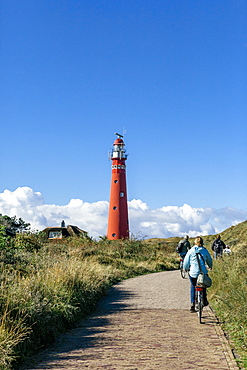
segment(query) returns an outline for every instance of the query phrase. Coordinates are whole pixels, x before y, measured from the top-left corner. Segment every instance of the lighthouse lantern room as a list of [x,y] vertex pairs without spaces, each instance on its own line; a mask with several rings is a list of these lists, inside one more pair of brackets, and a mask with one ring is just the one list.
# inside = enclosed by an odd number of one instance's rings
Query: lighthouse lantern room
[[127,156],[123,139],[123,136],[117,133],[115,133],[118,137],[113,144],[113,148],[110,154],[110,158],[112,162],[112,171],[110,193],[110,197],[108,217],[108,223],[107,238],[110,240],[124,239],[129,237],[129,229],[128,214],[127,197],[126,174],[126,166],[125,161],[127,160]]

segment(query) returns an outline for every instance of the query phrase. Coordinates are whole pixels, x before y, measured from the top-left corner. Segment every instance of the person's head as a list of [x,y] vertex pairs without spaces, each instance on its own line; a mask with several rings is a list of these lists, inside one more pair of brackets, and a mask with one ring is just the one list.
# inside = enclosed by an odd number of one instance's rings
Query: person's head
[[189,238],[189,236],[187,235],[184,237],[187,241]]
[[219,235],[217,235],[216,239],[221,239],[221,236]]
[[203,239],[199,236],[195,238],[194,244],[198,246],[203,246]]

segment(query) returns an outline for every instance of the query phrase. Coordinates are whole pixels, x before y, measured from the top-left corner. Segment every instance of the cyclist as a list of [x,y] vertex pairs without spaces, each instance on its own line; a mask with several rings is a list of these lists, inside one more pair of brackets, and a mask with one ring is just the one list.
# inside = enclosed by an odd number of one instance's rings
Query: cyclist
[[[211,270],[213,263],[212,258],[210,254],[207,249],[203,245],[203,239],[199,236],[195,238],[194,245],[188,252],[185,257],[184,262],[184,269],[189,270],[190,286],[190,294],[191,306],[190,311],[195,313],[195,287],[197,282],[197,278],[200,272],[197,258],[196,253],[200,253],[199,255],[200,264],[203,272],[207,274],[207,268],[205,262]],[[208,305],[206,288],[203,288],[203,294],[204,306]],[[203,256],[201,258],[200,254]]]
[[223,249],[225,249],[226,248],[225,243],[221,240],[221,236],[219,234],[213,242],[211,247],[214,252],[214,259],[217,259],[218,257],[222,257]]
[[191,245],[189,241],[189,236],[187,235],[181,240],[180,240],[176,249],[176,251],[180,256],[183,260],[185,256],[189,249],[190,249]]

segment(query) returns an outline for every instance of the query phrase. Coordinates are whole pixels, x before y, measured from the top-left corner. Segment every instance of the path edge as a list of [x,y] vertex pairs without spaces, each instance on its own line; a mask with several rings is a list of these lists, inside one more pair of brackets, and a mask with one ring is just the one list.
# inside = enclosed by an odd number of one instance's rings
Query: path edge
[[226,334],[223,329],[220,323],[220,320],[211,306],[207,307],[210,308],[208,309],[209,315],[217,319],[217,323],[214,322],[213,324],[215,328],[215,330],[222,343],[223,351],[230,369],[233,370],[238,370],[242,368],[238,366],[236,357],[234,355],[229,341],[226,336]]

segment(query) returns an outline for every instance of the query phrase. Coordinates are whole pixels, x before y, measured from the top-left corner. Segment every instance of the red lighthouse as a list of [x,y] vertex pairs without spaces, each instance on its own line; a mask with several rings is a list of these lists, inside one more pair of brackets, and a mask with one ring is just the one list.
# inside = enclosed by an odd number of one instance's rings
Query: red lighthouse
[[112,175],[111,179],[110,200],[109,204],[108,225],[107,237],[109,240],[113,240],[125,238],[129,237],[128,209],[127,204],[127,197],[126,174],[126,167],[125,162],[127,159],[127,155],[125,150],[125,146],[122,135],[115,133],[118,137],[114,142],[112,151],[110,155],[110,158],[112,162]]

